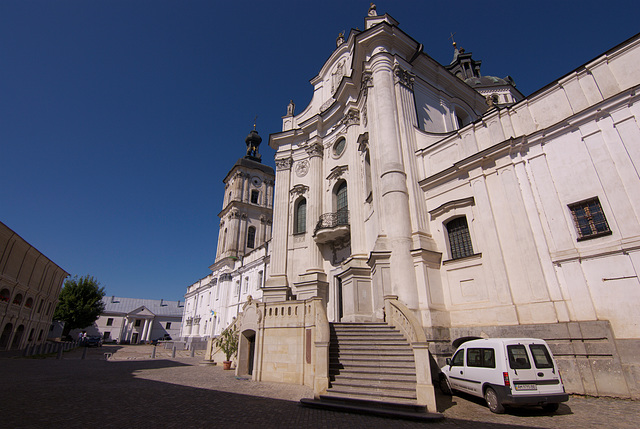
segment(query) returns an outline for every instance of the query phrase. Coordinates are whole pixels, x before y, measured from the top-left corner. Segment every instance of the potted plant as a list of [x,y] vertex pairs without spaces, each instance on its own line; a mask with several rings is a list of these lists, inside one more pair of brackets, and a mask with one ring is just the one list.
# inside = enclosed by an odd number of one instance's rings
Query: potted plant
[[226,361],[223,361],[223,369],[227,370],[231,369],[231,358],[237,353],[238,345],[238,333],[235,324],[225,329],[216,340],[216,346],[222,350],[226,357]]

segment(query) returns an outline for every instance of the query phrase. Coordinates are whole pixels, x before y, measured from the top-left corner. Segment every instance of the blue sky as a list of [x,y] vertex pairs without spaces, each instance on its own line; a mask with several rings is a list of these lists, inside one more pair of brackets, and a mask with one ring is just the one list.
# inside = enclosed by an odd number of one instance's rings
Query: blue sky
[[[294,100],[300,112],[312,97],[310,82],[335,47],[337,33],[363,27],[369,1],[238,1],[98,0],[58,1],[2,0],[0,4],[0,220],[72,275],[92,274],[105,286],[106,294],[137,298],[182,300],[187,286],[209,273],[208,266],[214,261],[224,176],[245,150],[244,140],[258,114],[257,129],[263,137],[263,163],[273,166],[273,152],[267,147],[268,135],[279,131],[289,98]],[[526,96],[637,33],[640,4],[636,1],[472,1],[445,2],[423,1],[376,1],[378,14],[389,13],[411,37],[424,44],[424,51],[440,63],[449,64],[453,53],[449,36],[452,31],[458,44],[482,61],[483,75],[511,76]]]

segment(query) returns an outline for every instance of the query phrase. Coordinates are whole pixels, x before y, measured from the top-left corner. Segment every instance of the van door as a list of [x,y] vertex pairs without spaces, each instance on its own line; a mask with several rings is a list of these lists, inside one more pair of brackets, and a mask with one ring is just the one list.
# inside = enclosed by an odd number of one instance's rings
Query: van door
[[536,372],[532,365],[526,345],[522,343],[506,344],[507,353],[507,357],[509,368],[509,376],[512,387],[512,392],[513,396],[535,394],[537,391],[537,381]]
[[488,382],[494,384],[499,384],[502,380],[502,374],[495,371],[496,365],[496,355],[495,350],[491,347],[467,347],[467,353],[465,371],[465,390],[476,396],[483,397],[482,387],[484,382]]
[[464,373],[464,348],[460,348],[456,353],[452,359],[449,370],[449,380],[452,388],[459,390],[466,390],[463,385]]
[[564,391],[560,381],[560,376],[553,358],[545,343],[534,343],[529,345],[529,348],[535,368],[535,373],[537,382],[538,392],[542,394],[559,393],[563,393]]

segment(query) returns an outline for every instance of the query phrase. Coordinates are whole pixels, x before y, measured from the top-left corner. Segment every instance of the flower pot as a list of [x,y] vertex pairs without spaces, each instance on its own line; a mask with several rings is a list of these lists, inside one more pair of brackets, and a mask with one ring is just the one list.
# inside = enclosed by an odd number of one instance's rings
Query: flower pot
[[226,370],[230,370],[232,362],[230,361],[223,361],[223,369]]

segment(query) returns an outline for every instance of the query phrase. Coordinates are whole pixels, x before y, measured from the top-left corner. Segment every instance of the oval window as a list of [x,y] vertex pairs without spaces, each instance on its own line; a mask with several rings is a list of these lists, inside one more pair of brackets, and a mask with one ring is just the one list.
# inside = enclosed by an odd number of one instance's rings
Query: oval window
[[334,145],[334,153],[336,156],[340,156],[344,152],[346,144],[346,139],[344,138],[340,138]]

